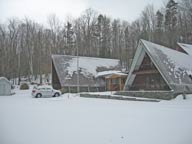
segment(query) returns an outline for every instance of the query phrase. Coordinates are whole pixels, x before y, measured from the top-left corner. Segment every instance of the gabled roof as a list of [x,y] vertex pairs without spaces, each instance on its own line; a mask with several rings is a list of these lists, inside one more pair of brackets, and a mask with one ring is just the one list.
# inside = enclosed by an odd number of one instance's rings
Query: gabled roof
[[176,92],[182,92],[185,86],[186,91],[191,91],[192,93],[192,80],[189,75],[192,75],[192,65],[191,60],[192,62],[192,56],[190,56],[172,49],[143,40],[140,40],[130,71],[124,90],[128,90],[128,86],[130,86],[134,80],[135,76],[132,72],[140,67],[142,61],[146,53],[147,54],[148,54],[150,58],[164,79],[170,88],[171,89]]
[[181,43],[177,43],[179,47],[180,46],[187,54],[192,56],[192,45],[188,44]]
[[113,59],[98,58],[92,57],[84,57],[80,56],[77,58],[76,56],[62,55],[52,55],[52,58],[54,66],[61,84],[61,86],[76,86],[77,84],[77,62],[79,58],[79,71],[80,69],[79,75],[80,85],[83,86],[95,86],[95,78],[98,72],[106,71],[111,70],[121,70],[120,61],[121,60]]

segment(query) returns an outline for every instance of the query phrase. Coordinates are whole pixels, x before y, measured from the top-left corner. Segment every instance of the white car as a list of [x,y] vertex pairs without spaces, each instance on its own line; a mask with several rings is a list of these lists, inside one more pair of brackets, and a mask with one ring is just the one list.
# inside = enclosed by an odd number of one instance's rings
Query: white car
[[36,98],[45,97],[57,97],[61,95],[61,91],[53,89],[51,86],[47,86],[46,85],[42,86],[34,87],[32,91],[32,96]]

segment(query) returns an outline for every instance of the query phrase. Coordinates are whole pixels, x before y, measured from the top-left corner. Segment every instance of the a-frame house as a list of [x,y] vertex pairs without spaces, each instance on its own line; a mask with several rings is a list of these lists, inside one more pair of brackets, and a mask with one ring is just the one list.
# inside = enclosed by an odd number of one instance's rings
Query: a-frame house
[[131,67],[124,89],[124,91],[171,91],[175,94],[179,94],[184,92],[187,93],[192,93],[192,56],[182,53],[172,49],[143,40],[140,40]]

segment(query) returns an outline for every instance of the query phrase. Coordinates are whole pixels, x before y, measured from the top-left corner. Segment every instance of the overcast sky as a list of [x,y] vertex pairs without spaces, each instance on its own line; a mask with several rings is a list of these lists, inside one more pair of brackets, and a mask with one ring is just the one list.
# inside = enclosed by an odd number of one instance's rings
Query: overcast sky
[[105,14],[113,18],[118,18],[129,21],[130,22],[138,18],[140,14],[146,5],[151,4],[155,5],[154,6],[156,10],[157,9],[163,6],[164,0],[0,0],[0,20],[1,22],[5,22],[8,18],[16,17],[21,18],[28,17],[38,22],[42,23],[46,23],[47,19],[47,17],[51,14],[55,14],[62,20],[69,16],[76,17],[80,16],[83,11],[88,8],[92,8],[103,14]]

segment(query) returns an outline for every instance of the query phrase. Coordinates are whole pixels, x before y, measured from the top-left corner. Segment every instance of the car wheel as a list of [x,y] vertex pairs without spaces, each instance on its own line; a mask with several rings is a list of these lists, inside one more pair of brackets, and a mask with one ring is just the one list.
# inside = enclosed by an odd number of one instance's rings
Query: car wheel
[[61,95],[59,93],[55,93],[54,97],[57,97]]
[[38,98],[42,97],[42,96],[39,92],[36,96],[36,98]]

